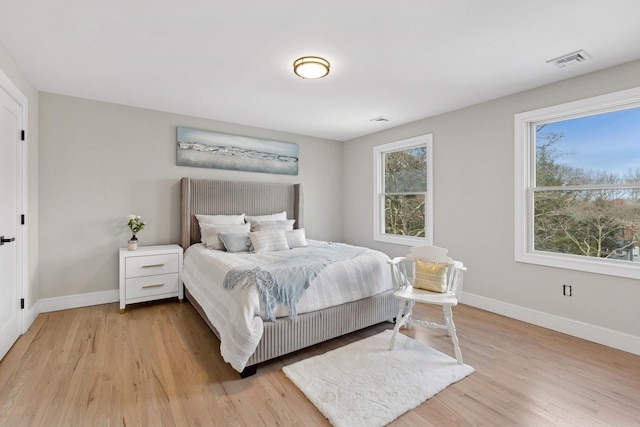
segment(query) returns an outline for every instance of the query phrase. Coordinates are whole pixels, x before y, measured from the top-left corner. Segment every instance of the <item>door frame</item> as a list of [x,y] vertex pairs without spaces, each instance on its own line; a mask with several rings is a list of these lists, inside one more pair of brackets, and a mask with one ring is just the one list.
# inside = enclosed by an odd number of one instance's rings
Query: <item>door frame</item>
[[[33,319],[27,318],[31,305],[29,299],[29,294],[27,286],[28,282],[28,264],[27,260],[28,250],[28,226],[30,218],[27,215],[27,202],[28,198],[27,183],[27,158],[29,135],[27,131],[28,125],[28,101],[26,97],[0,68],[0,88],[12,98],[20,107],[22,114],[22,128],[25,132],[25,137],[23,143],[18,147],[17,154],[16,165],[18,172],[17,176],[18,182],[16,206],[18,217],[23,214],[25,215],[25,224],[22,226],[18,226],[16,236],[16,251],[18,258],[18,265],[16,277],[19,297],[24,299],[24,308],[21,312],[20,319],[20,324],[21,334],[25,333],[37,314],[34,314]],[[16,300],[16,304],[20,303]]]

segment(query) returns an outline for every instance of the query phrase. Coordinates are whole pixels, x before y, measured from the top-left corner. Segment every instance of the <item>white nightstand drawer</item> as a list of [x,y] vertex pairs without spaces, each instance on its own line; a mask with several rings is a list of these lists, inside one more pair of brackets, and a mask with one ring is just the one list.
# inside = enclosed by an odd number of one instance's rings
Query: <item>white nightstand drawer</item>
[[173,273],[169,274],[165,274],[126,279],[126,293],[127,299],[132,299],[150,296],[177,292],[179,285],[179,277],[178,273]]
[[126,248],[119,248],[119,280],[120,312],[124,313],[126,305],[130,304],[175,297],[182,301],[184,295],[183,284],[180,279],[180,275],[183,263],[183,250],[179,245],[171,244],[167,245],[141,246],[135,251],[130,251]]
[[170,273],[175,273],[179,271],[179,255],[175,254],[158,254],[160,255],[136,256],[128,257],[126,260],[126,278],[130,278]]

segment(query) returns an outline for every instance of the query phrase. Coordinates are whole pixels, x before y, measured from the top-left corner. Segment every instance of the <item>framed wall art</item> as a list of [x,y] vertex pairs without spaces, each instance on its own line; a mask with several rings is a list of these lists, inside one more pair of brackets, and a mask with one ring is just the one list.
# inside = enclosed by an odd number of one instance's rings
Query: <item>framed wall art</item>
[[185,166],[267,173],[293,175],[298,175],[298,145],[294,143],[280,142],[182,127],[177,127],[177,166]]

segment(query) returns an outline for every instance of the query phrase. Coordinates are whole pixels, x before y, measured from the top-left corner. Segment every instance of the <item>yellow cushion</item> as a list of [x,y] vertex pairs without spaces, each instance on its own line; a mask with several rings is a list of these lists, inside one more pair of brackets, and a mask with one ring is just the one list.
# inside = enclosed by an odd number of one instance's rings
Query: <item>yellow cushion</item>
[[416,276],[414,280],[413,287],[416,288],[441,293],[446,292],[446,275],[449,264],[448,262],[433,262],[416,259]]

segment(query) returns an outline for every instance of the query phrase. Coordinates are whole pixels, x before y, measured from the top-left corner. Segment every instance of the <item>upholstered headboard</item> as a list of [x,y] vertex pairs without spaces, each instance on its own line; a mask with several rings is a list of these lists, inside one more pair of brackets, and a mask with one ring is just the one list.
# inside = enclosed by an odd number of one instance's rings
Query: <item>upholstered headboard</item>
[[263,215],[279,212],[286,210],[288,217],[296,220],[293,228],[303,228],[303,205],[301,184],[266,183],[199,179],[184,177],[181,181],[181,245],[185,250],[191,245],[200,241],[200,230],[195,214],[230,215],[244,213],[248,215]]

